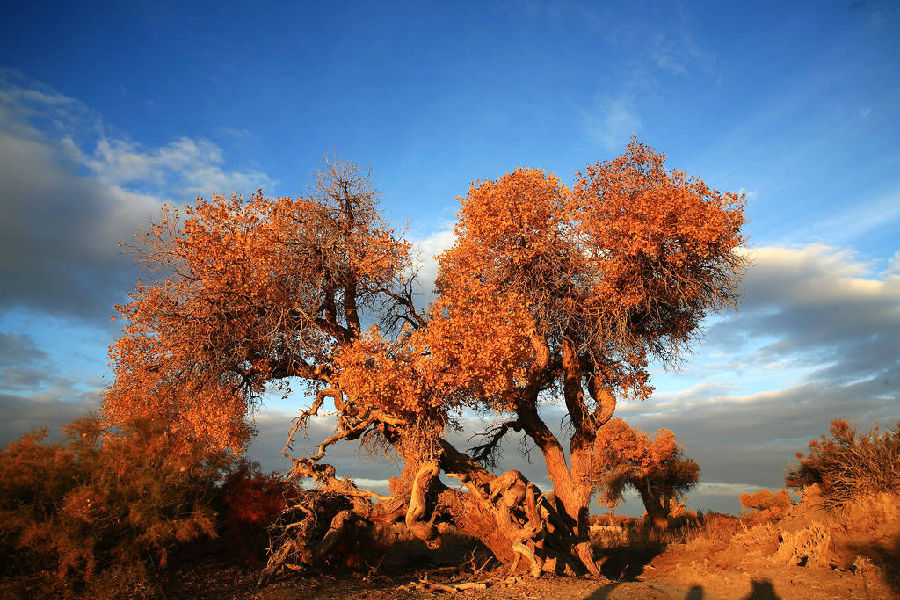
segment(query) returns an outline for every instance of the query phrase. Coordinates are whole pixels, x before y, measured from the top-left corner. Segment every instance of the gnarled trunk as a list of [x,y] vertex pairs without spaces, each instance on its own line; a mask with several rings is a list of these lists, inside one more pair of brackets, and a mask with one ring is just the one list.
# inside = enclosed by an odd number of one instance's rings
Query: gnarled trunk
[[[477,538],[511,571],[526,571],[538,578],[542,572],[577,575],[597,572],[587,541],[586,507],[582,518],[573,518],[563,500],[552,494],[545,494],[516,470],[499,475],[492,474],[466,454],[442,439],[439,455],[432,460],[418,461],[412,456],[400,477],[392,481],[392,496],[381,497],[357,488],[349,481],[335,478],[333,468],[317,463],[315,472],[310,471],[321,486],[318,490],[306,492],[302,502],[286,511],[272,535],[272,554],[265,574],[271,574],[282,568],[300,570],[314,566],[329,556],[351,562],[348,556],[336,556],[341,550],[346,554],[362,550],[361,545],[384,547],[399,539],[413,537],[423,540],[431,549],[440,546],[442,532],[455,531]],[[437,477],[440,470],[461,482],[463,489],[450,489]]]

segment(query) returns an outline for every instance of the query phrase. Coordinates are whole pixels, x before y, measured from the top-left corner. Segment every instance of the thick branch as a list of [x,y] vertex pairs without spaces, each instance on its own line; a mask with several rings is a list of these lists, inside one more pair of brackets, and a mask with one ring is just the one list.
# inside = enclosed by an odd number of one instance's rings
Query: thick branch
[[577,351],[572,341],[564,337],[562,341],[564,378],[563,385],[564,399],[572,424],[575,429],[577,438],[581,436],[585,427],[586,410],[581,383],[581,373]]
[[425,521],[424,518],[428,511],[427,498],[426,493],[434,480],[438,477],[439,467],[437,462],[427,462],[422,465],[415,476],[410,496],[409,506],[405,516],[405,522],[410,531],[418,538],[424,541],[431,547],[437,547],[441,544],[436,531],[432,522]]
[[355,282],[347,284],[344,289],[344,296],[343,300],[345,319],[347,327],[354,337],[358,337],[361,329],[359,316],[356,299],[357,291],[357,286]]
[[616,406],[616,400],[614,395],[607,387],[603,385],[600,379],[595,375],[589,379],[589,390],[592,397],[597,404],[597,408],[591,413],[591,419],[594,432],[611,419],[614,413]]

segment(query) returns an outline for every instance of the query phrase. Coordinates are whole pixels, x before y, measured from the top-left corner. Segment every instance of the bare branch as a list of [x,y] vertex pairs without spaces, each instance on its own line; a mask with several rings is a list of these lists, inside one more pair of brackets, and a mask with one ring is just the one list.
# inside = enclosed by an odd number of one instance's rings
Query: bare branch
[[474,460],[487,466],[493,468],[497,466],[501,451],[500,447],[500,443],[502,439],[510,429],[516,432],[521,432],[523,428],[519,421],[515,420],[506,422],[494,427],[487,431],[473,436],[469,439],[480,436],[490,438],[483,444],[469,448],[468,452]]

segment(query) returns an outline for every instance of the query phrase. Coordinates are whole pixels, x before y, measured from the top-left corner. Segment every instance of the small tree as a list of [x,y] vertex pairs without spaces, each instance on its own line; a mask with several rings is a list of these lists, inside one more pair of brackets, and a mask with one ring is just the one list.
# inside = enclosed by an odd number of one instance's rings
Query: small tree
[[100,571],[113,566],[140,570],[165,565],[169,551],[181,543],[216,536],[216,513],[214,508],[222,473],[232,459],[226,454],[210,450],[199,443],[186,444],[168,433],[161,422],[130,420],[117,432],[106,431],[95,417],[83,417],[66,427],[67,443],[46,443],[46,432],[28,434],[0,451],[0,528],[3,551],[27,555],[34,566],[55,567],[60,577],[87,581]]
[[791,505],[790,499],[785,491],[779,491],[775,494],[764,489],[752,494],[742,494],[739,499],[742,505],[741,519],[752,524],[757,524],[779,519],[786,515]]
[[598,438],[603,442],[595,444],[594,469],[596,474],[595,487],[600,490],[599,504],[613,507],[621,502],[624,490],[629,486],[639,493],[653,527],[665,528],[675,503],[697,485],[700,469],[694,460],[684,457],[682,448],[676,443],[674,434],[668,429],[659,429],[653,438],[637,428],[632,428],[621,418],[614,418],[598,430]]

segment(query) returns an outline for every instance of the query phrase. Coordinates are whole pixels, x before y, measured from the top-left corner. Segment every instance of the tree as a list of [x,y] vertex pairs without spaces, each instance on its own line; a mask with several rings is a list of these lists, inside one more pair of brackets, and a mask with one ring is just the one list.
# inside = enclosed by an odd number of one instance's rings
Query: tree
[[663,529],[667,527],[669,518],[675,503],[697,484],[700,470],[698,464],[692,459],[685,457],[672,432],[666,429],[659,429],[652,439],[640,429],[631,427],[620,418],[614,418],[600,428],[595,446],[593,471],[595,478],[595,488],[600,491],[599,503],[612,507],[620,503],[625,487],[630,487],[639,493],[649,518],[654,527]]
[[763,489],[753,494],[745,493],[739,497],[742,507],[741,520],[753,524],[764,523],[780,519],[787,514],[791,506],[790,498],[783,489],[774,494],[767,490]]
[[[448,525],[478,537],[503,561],[517,567],[522,557],[530,571],[598,572],[589,547],[587,519],[599,429],[612,417],[617,397],[645,398],[651,393],[646,366],[652,357],[671,364],[691,339],[708,311],[734,305],[740,258],[743,197],[716,191],[680,172],[664,170],[664,157],[634,139],[622,157],[587,167],[571,190],[543,171],[520,168],[496,181],[475,182],[461,203],[454,246],[439,257],[438,299],[424,312],[413,303],[411,247],[383,222],[369,177],[352,164],[328,163],[310,196],[294,200],[216,196],[187,210],[184,221],[171,209],[145,233],[139,259],[160,272],[156,282],[138,286],[122,313],[129,323],[111,352],[117,378],[105,397],[105,414],[114,421],[136,413],[165,415],[177,433],[238,449],[250,436],[245,417],[267,385],[302,377],[314,390],[314,400],[293,423],[283,452],[290,456],[294,437],[330,401],[337,411],[337,429],[312,455],[294,458],[293,476],[315,479],[321,490],[345,499],[328,504],[333,513],[326,528],[300,528],[315,533],[293,545],[319,544],[316,550],[297,554],[304,563],[321,556],[346,530],[404,528],[435,547]],[[329,447],[340,440],[360,440],[394,450],[406,465],[387,498],[359,488],[322,461]],[[547,496],[515,470],[497,476],[486,469],[508,431],[523,432],[542,452],[555,493]],[[465,410],[494,412],[503,418],[470,453],[458,450],[444,437]],[[539,405],[561,395],[571,423],[570,459],[539,413]],[[438,473],[459,479],[464,490],[446,488]]]

